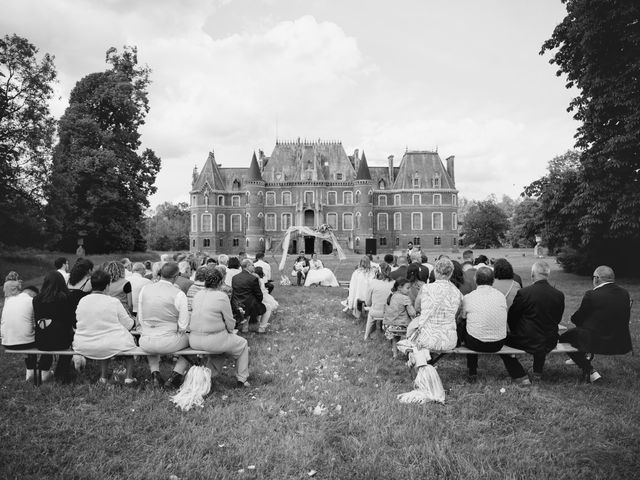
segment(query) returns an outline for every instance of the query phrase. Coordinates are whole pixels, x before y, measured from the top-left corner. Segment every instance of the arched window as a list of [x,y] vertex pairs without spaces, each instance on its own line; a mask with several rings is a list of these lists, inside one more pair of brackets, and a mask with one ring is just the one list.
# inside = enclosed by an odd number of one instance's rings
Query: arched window
[[386,184],[384,180],[382,178],[378,183],[378,189],[383,190],[386,188]]
[[235,207],[239,207],[240,205],[240,196],[236,195],[232,196],[232,206]]
[[355,195],[355,203],[358,204],[360,203],[361,199],[361,192],[358,190],[356,190]]
[[291,192],[287,191],[283,192],[282,193],[282,205],[291,205]]
[[246,248],[248,248],[250,246],[250,242],[249,238],[246,238],[245,243]]
[[355,229],[360,229],[361,227],[361,213],[359,212],[358,211],[355,215],[355,226],[354,224]]
[[212,215],[208,213],[204,213],[206,214],[202,214],[201,221],[202,231],[205,232],[211,232],[212,230]]
[[232,186],[232,190],[237,191],[241,190],[240,189],[240,182],[238,179],[234,179]]
[[385,230],[385,232],[388,228],[388,217],[387,213],[378,213],[377,224],[378,230]]
[[400,206],[401,204],[401,195],[399,194],[395,194],[394,197],[394,206]]
[[343,216],[343,222],[342,229],[345,230],[352,230],[353,228],[353,214],[351,213],[344,213]]
[[378,200],[378,205],[381,206],[387,206],[387,196],[385,195],[379,195]]
[[433,212],[432,215],[432,229],[435,230],[442,230],[443,228],[443,216],[441,212]]
[[225,202],[224,200],[224,196],[222,195],[218,195],[217,200],[217,201],[218,206],[224,206]]
[[399,212],[395,212],[394,215],[393,219],[394,223],[393,228],[395,230],[402,230],[402,214]]
[[360,238],[358,237],[356,237],[355,242],[355,246],[358,247],[360,246]]

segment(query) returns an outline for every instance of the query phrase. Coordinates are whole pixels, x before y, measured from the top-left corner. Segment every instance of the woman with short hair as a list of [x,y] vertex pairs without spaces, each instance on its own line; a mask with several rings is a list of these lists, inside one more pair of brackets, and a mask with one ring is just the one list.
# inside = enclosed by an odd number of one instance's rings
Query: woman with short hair
[[385,306],[388,298],[394,285],[394,280],[390,277],[391,269],[390,265],[386,263],[381,263],[375,278],[370,281],[368,292],[366,296],[366,305],[370,307],[365,328],[364,339],[367,340],[369,336],[371,327],[376,322],[382,323],[385,311]]
[[211,352],[208,356],[208,367],[217,373],[221,373],[225,355],[231,356],[236,361],[236,377],[238,386],[250,386],[247,381],[249,374],[248,364],[249,358],[249,350],[247,340],[234,333],[235,323],[228,296],[218,288],[225,279],[219,270],[207,268],[205,275],[205,289],[197,293],[193,299],[189,338],[189,344],[191,348]]
[[518,291],[521,287],[514,279],[514,273],[512,265],[504,257],[496,260],[493,267],[494,269],[494,275],[493,288],[497,289],[505,296],[508,310],[511,306]]

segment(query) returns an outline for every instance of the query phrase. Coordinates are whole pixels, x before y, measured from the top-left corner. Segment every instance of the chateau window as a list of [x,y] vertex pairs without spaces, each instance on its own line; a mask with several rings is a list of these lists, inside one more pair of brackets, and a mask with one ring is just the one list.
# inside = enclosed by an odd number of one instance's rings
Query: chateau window
[[285,205],[291,205],[291,192],[287,191],[283,192],[282,193],[282,204]]
[[355,216],[355,229],[360,229],[361,227],[361,213],[359,212],[357,212]]
[[452,242],[452,247],[458,246],[457,245],[457,241],[455,237],[452,237],[451,241],[452,240],[451,244]]
[[223,214],[218,214],[217,217],[217,226],[216,230],[219,232],[224,232],[225,230],[225,215]]
[[267,206],[271,206],[275,205],[275,192],[271,191],[267,191],[269,192],[266,192],[265,203]]
[[432,229],[435,230],[442,230],[443,228],[443,217],[441,212],[436,212],[432,213]]
[[276,230],[276,214],[274,213],[267,213],[266,215],[266,219],[265,230],[272,231]]
[[235,247],[239,246],[239,239],[237,238],[233,238],[232,243],[233,246]]
[[378,229],[379,230],[388,230],[388,214],[386,213],[378,213],[377,221]]
[[262,205],[264,202],[264,195],[262,191],[259,191],[258,194],[258,204]]
[[373,202],[373,194],[372,190],[369,190],[367,196],[368,194],[368,203],[372,204]]
[[451,225],[452,230],[456,230],[458,229],[457,220],[457,213],[453,212],[455,213],[452,213]]
[[[418,212],[413,212],[411,215],[411,229],[414,230],[422,230],[422,213]],[[415,241],[414,244],[415,246]]]
[[434,177],[433,179],[432,177],[432,187],[435,188],[440,188],[441,184],[440,180],[440,176],[437,172]]
[[378,189],[383,190],[385,189],[386,185],[384,180],[382,179],[381,179],[378,184]]
[[437,236],[435,237],[434,238],[434,246],[440,246],[441,244],[441,237]]
[[257,216],[260,227],[262,225],[264,216],[262,212],[259,212]]
[[402,214],[399,212],[395,212],[394,215],[393,219],[394,223],[393,228],[395,230],[402,230]]
[[342,181],[343,179],[343,173],[337,173],[336,172],[335,177],[337,181]]
[[231,231],[233,232],[237,232],[242,231],[241,222],[241,215],[239,214],[234,214],[232,215],[231,216]]
[[191,214],[191,231],[193,232],[197,232],[197,215],[193,214],[192,216]]
[[441,194],[434,194],[433,197],[433,205],[441,205],[442,203],[442,199]]
[[378,198],[378,205],[381,206],[387,206],[387,196],[385,195],[380,195]]
[[205,232],[211,232],[212,230],[212,215],[210,214],[202,214],[201,221],[202,231]]
[[399,247],[400,240],[399,237],[396,237],[395,240],[395,247]]
[[342,229],[345,230],[352,230],[353,228],[353,214],[351,213],[344,213],[343,216]]
[[331,212],[327,214],[327,224],[335,230],[338,229],[338,217],[337,213]]
[[355,194],[355,203],[358,204],[360,203],[361,199],[361,193],[358,189]]
[[415,245],[414,246],[420,245],[420,238],[418,237],[414,237],[413,242],[411,242]]
[[379,240],[379,245],[381,246],[385,246],[387,245],[387,241],[386,237],[381,237]]
[[353,203],[353,192],[348,191],[344,191],[346,192],[343,192],[343,204],[346,205],[352,205]]
[[292,224],[292,214],[290,213],[283,213],[281,217],[281,226],[282,230],[287,230]]
[[205,209],[208,209],[209,205],[209,197],[208,193],[205,193],[204,198]]
[[420,178],[418,177],[414,177],[412,180],[412,184],[413,188],[420,188]]
[[356,237],[355,242],[355,247],[359,247],[360,245],[360,238],[358,237]]
[[337,192],[333,191],[328,191],[327,194],[327,204],[330,205],[336,205],[337,203]]
[[224,239],[220,238],[219,241],[219,247],[224,247]]
[[236,191],[240,190],[240,181],[238,179],[234,179],[232,186],[232,190]]
[[191,205],[193,206],[197,206],[197,197],[196,195],[192,195],[191,198]]
[[246,238],[245,241],[245,245],[247,249],[250,245],[250,241],[249,238]]
[[[264,238],[259,238],[259,242],[260,250],[264,250]],[[270,237],[269,239],[269,244],[270,242]]]
[[304,194],[304,204],[307,205],[312,205],[314,202],[314,192],[312,191],[305,191]]
[[233,196],[232,197],[232,207],[239,207],[240,205],[240,196],[236,195],[235,195]]
[[401,195],[399,194],[395,194],[394,197],[394,206],[400,206],[401,204]]
[[421,195],[419,194],[414,194],[413,193],[412,198],[413,205],[420,205],[421,203]]
[[205,238],[204,240],[203,238],[203,248],[207,248],[210,247],[210,240],[209,238]]
[[452,194],[452,204],[453,206],[457,206],[457,196],[456,194]]
[[194,238],[192,241],[192,247],[196,247],[196,241]]
[[225,202],[224,200],[224,196],[222,195],[218,195],[217,200],[217,205],[220,206],[224,206]]

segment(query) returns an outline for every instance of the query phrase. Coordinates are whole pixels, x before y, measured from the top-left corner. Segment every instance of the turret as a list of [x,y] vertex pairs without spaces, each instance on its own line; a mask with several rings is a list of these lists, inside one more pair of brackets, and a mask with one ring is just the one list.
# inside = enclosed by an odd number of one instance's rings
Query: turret
[[[264,239],[265,235],[264,224],[264,207],[265,183],[262,177],[255,152],[254,152],[248,172],[244,187],[249,196],[246,199],[246,228],[245,232],[246,236],[244,247],[242,249],[250,254],[254,254],[260,251],[264,251]],[[262,239],[262,244],[259,240]]]
[[372,197],[373,183],[364,151],[362,155],[358,164],[358,168],[354,182],[353,192],[354,204],[353,247],[355,253],[365,253],[366,238],[373,238],[373,199]]

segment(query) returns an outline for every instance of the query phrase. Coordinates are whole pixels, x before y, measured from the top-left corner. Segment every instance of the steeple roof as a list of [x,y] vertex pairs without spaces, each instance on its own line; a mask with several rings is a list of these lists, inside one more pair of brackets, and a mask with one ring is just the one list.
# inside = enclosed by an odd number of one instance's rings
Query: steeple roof
[[217,165],[214,153],[210,152],[203,168],[192,187],[192,191],[201,191],[207,184],[211,190],[225,190],[225,185]]
[[256,155],[254,151],[249,169],[247,173],[246,181],[258,181],[262,182],[264,181],[261,174]]
[[358,169],[355,180],[372,180],[364,151],[363,152],[361,158],[358,165]]

